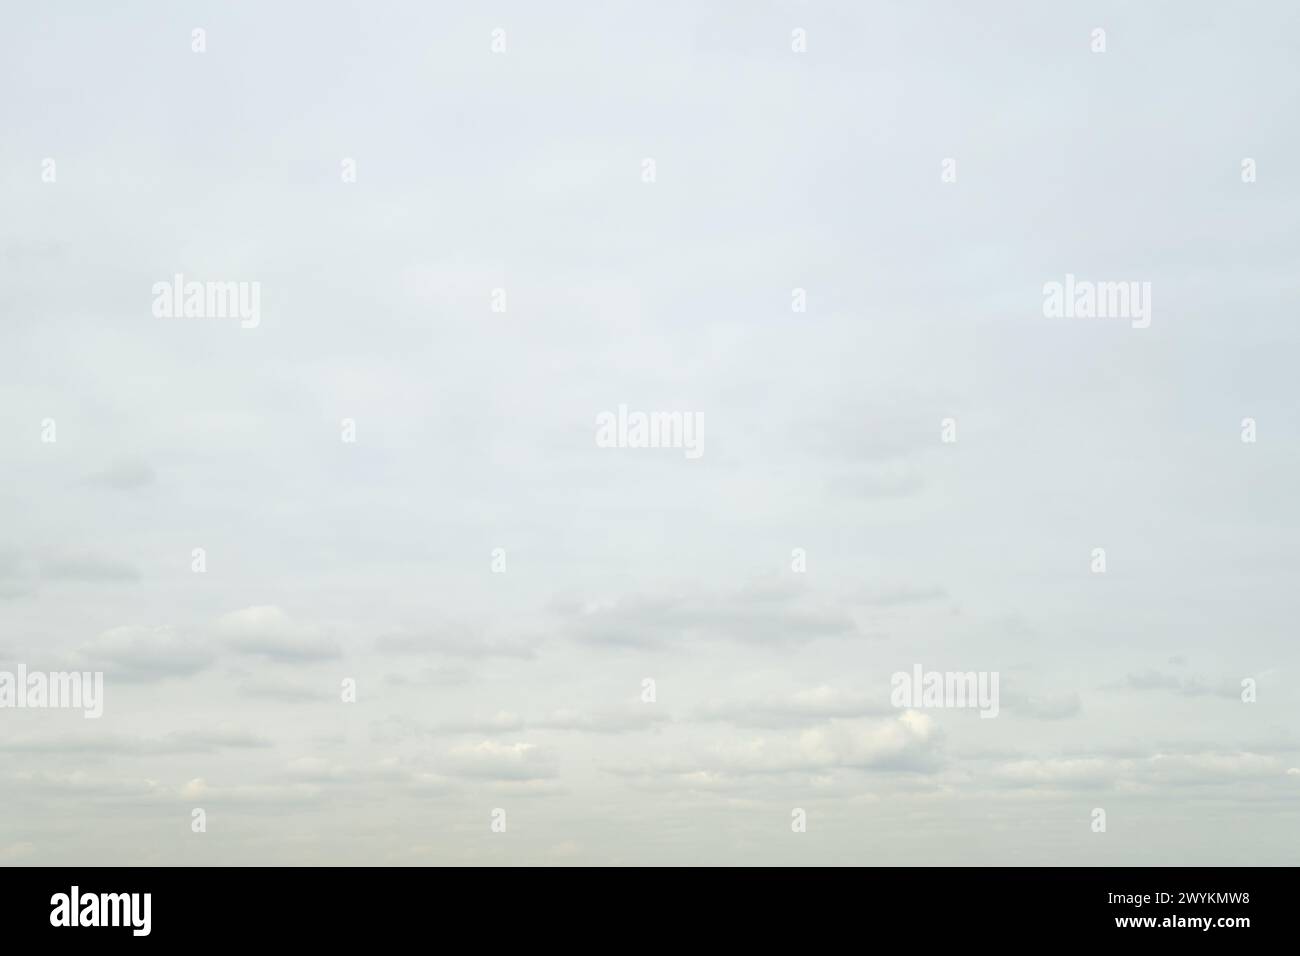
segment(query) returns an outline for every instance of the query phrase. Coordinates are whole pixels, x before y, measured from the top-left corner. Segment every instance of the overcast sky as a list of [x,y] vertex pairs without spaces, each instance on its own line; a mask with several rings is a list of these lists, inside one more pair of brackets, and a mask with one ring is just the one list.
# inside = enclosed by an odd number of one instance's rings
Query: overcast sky
[[[104,671],[104,712],[0,709],[0,863],[1294,864],[1300,861],[1299,386],[1300,12],[1293,3],[618,2],[601,3],[76,3],[6,7],[0,49],[0,669]],[[890,674],[923,668],[1000,674],[1001,712],[890,707]],[[1044,317],[1043,285],[1066,278],[1151,283],[1151,321]],[[152,287],[178,273],[198,281],[260,283],[260,320],[156,317]],[[703,451],[597,447],[595,421],[620,407],[701,415]]]

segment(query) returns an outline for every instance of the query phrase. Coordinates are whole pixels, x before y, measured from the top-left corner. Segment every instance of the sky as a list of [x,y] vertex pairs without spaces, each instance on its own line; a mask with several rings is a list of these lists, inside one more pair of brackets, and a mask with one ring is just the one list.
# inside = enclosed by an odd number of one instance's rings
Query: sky
[[[1276,865],[1300,863],[1298,385],[1300,9],[1286,2],[614,2],[604,3],[77,3],[6,6],[0,47],[0,670],[103,672],[105,711],[0,708],[0,865]],[[923,671],[998,674],[999,710],[893,705],[892,674]],[[258,284],[258,318],[158,316],[153,288],[180,273],[187,281]],[[1045,284],[1149,283],[1150,320],[1046,316]],[[596,421],[622,407],[698,420],[701,449],[602,447]]]

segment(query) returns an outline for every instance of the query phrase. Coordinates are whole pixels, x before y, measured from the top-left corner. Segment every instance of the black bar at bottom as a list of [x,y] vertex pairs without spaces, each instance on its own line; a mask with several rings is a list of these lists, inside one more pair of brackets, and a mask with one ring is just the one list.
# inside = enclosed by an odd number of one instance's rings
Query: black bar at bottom
[[899,934],[921,945],[951,942],[994,943],[1130,937],[1134,942],[1185,944],[1194,939],[1231,946],[1249,940],[1292,938],[1297,929],[1292,900],[1293,870],[1278,868],[1140,868],[582,869],[451,869],[242,868],[33,868],[0,870],[0,920],[7,944],[24,939],[57,946],[74,933],[77,944],[108,947],[197,942],[207,945],[267,940],[331,946],[422,939],[439,946],[522,943],[535,947],[583,942],[603,948],[638,945],[763,944],[826,942],[846,935],[851,945],[870,945]]

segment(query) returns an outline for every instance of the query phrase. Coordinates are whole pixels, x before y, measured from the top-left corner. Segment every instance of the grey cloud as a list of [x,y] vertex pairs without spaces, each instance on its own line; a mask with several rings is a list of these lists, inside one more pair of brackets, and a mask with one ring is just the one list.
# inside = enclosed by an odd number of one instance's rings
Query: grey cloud
[[818,687],[794,693],[757,700],[733,701],[713,701],[698,708],[694,715],[696,720],[711,721],[723,721],[745,726],[775,729],[812,724],[832,718],[850,718],[898,714],[890,705],[887,696],[845,692],[828,687]]
[[400,688],[425,686],[437,688],[460,687],[474,682],[476,678],[475,672],[470,668],[460,664],[427,667],[421,667],[406,671],[394,673],[386,673],[382,678],[384,684],[390,688]]
[[621,709],[610,709],[593,712],[586,712],[568,709],[554,711],[530,724],[533,728],[546,730],[577,731],[599,734],[622,734],[652,729],[659,725],[671,722],[673,718],[656,704],[633,704]]
[[223,784],[210,784],[203,778],[195,778],[184,784],[167,788],[166,793],[173,794],[172,799],[180,798],[193,803],[201,802],[204,807],[229,805],[252,808],[287,809],[315,804],[321,800],[323,792],[320,780],[302,780],[294,782]]
[[827,487],[833,493],[850,497],[875,498],[886,498],[905,497],[917,494],[925,487],[926,483],[923,473],[914,465],[903,461],[894,461],[863,467],[851,472],[837,475],[828,482]]
[[906,606],[935,604],[948,600],[949,596],[945,589],[937,587],[910,587],[905,584],[890,588],[864,588],[857,595],[858,600],[863,604],[881,608],[890,608]]
[[104,583],[122,583],[139,581],[142,577],[139,571],[126,562],[90,554],[81,554],[55,558],[40,564],[40,575],[43,580],[57,582]]
[[916,394],[902,396],[896,391],[879,397],[875,401],[835,409],[833,417],[798,422],[792,432],[792,440],[825,457],[859,465],[883,466],[896,464],[936,448],[940,443],[941,420],[948,414],[933,404],[932,397]]
[[1192,677],[1183,677],[1148,669],[1130,674],[1120,683],[1108,685],[1107,689],[1143,691],[1163,690],[1187,697],[1212,696],[1239,700],[1242,690],[1239,677],[1227,677],[1214,681],[1206,681]]
[[689,640],[728,640],[746,643],[796,643],[824,637],[850,637],[860,633],[854,618],[841,608],[796,596],[799,591],[754,587],[730,592],[684,592],[637,595],[602,603],[556,608],[565,630],[580,640],[601,644],[651,647]]
[[1013,690],[1005,689],[1000,693],[1001,705],[1011,717],[1024,716],[1044,720],[1060,720],[1079,716],[1083,711],[1082,699],[1077,692],[1069,692],[1054,694],[1022,695]]
[[103,470],[94,473],[86,479],[87,484],[97,487],[117,491],[132,491],[144,488],[154,483],[156,475],[151,465],[142,459],[124,459],[113,463]]
[[36,580],[39,574],[39,568],[35,561],[18,553],[10,552],[0,552],[0,597],[19,597],[34,593]]
[[125,561],[90,552],[67,552],[49,555],[24,554],[9,552],[0,555],[0,597],[15,598],[27,597],[39,592],[42,584],[128,584],[140,581],[142,576],[139,570]]
[[526,730],[526,723],[524,718],[517,714],[503,711],[494,715],[475,718],[444,721],[419,731],[423,734],[461,734],[488,735],[502,733],[516,734]]
[[349,768],[320,757],[305,756],[296,758],[288,763],[285,769],[289,776],[297,779],[321,783],[331,783],[351,779],[353,775]]
[[383,635],[375,640],[375,649],[380,653],[397,656],[439,655],[472,659],[493,657],[530,658],[536,653],[535,643],[516,638],[501,638],[484,634],[481,629],[464,630],[448,628],[430,632],[396,632]]
[[620,708],[607,708],[591,711],[572,709],[559,709],[531,718],[505,710],[491,715],[440,721],[426,725],[411,721],[391,721],[383,724],[377,729],[381,736],[397,739],[443,735],[464,735],[487,736],[507,734],[521,734],[528,731],[564,731],[597,734],[623,734],[650,730],[672,722],[672,717],[657,705],[637,703]]
[[78,647],[73,662],[81,669],[104,671],[108,678],[130,682],[145,682],[191,676],[205,669],[215,662],[216,655],[204,641],[180,634],[168,626],[147,626],[125,625],[106,630]]
[[202,754],[231,749],[254,749],[271,747],[271,741],[264,737],[246,732],[177,732],[153,738],[115,734],[98,736],[78,735],[55,737],[35,737],[0,740],[0,752],[28,754],[76,754],[86,756],[140,756]]
[[267,700],[288,703],[317,703],[338,700],[341,690],[337,682],[326,684],[311,685],[295,681],[275,679],[269,678],[251,678],[240,681],[238,688],[239,695],[250,699]]

